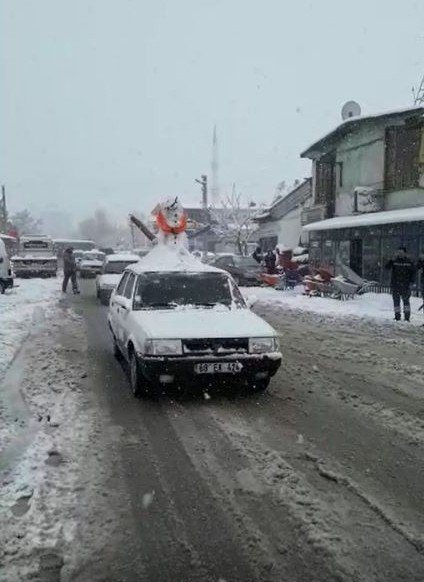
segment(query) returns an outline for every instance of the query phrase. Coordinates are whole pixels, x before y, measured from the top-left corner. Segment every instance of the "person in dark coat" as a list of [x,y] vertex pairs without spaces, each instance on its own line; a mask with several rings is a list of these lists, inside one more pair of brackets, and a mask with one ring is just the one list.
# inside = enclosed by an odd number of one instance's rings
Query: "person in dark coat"
[[400,247],[394,257],[385,265],[386,269],[391,269],[391,286],[394,308],[395,320],[399,321],[401,318],[401,298],[403,303],[403,308],[405,321],[410,321],[410,305],[411,285],[414,281],[415,275],[415,267],[413,261],[408,255],[405,247]]
[[62,291],[66,294],[69,279],[71,279],[73,294],[79,294],[78,286],[77,281],[77,270],[75,258],[73,254],[73,248],[69,247],[64,251],[63,255],[63,259],[64,277],[62,287]]
[[266,254],[264,258],[265,265],[267,273],[270,274],[275,274],[276,272],[276,257],[275,253],[271,250],[269,250]]
[[257,263],[260,265],[263,259],[263,255],[261,247],[258,245],[255,250],[252,254],[252,256]]

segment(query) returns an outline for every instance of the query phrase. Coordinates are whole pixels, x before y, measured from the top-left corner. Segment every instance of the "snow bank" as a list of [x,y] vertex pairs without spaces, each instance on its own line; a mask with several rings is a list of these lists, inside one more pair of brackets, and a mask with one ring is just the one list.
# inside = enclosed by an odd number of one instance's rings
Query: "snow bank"
[[5,370],[13,358],[23,340],[37,322],[44,318],[45,311],[57,298],[61,282],[57,279],[29,279],[25,280],[17,280],[16,284],[20,286],[0,296],[0,379],[4,374]]
[[[336,299],[306,296],[302,294],[303,287],[298,287],[293,290],[279,291],[269,288],[242,288],[242,292],[245,298],[255,296],[261,305],[273,306],[316,313],[322,315],[341,317],[347,317],[370,318],[389,321],[393,319],[393,305],[391,295],[383,293],[379,294],[373,293],[364,294],[347,301],[341,301]],[[412,324],[421,325],[424,321],[424,317],[418,311],[423,299],[411,297]]]

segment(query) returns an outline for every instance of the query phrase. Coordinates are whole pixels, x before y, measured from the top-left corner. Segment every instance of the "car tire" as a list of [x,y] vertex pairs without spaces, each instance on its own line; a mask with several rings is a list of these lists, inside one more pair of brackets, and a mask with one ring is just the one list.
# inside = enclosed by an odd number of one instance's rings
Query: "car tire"
[[130,383],[132,394],[136,398],[150,394],[149,385],[147,381],[141,373],[138,358],[134,350],[131,350],[129,355]]
[[109,302],[110,298],[105,292],[100,289],[98,293],[98,297],[102,305],[109,305]]
[[0,281],[0,294],[4,294],[6,289],[6,287],[2,281]]
[[119,347],[116,339],[114,335],[113,337],[113,354],[115,358],[119,361],[121,361],[123,358],[122,353]]
[[270,378],[249,382],[249,389],[250,391],[255,393],[264,392],[268,387],[270,382]]

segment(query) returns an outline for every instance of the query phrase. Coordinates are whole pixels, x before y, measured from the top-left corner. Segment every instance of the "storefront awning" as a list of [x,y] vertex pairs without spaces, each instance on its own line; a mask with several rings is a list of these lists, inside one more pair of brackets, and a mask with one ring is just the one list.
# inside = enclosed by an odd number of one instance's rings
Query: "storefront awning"
[[405,209],[368,213],[358,215],[342,216],[311,223],[303,227],[303,231],[310,231],[329,230],[347,228],[353,228],[365,226],[411,222],[424,221],[424,206],[420,206]]

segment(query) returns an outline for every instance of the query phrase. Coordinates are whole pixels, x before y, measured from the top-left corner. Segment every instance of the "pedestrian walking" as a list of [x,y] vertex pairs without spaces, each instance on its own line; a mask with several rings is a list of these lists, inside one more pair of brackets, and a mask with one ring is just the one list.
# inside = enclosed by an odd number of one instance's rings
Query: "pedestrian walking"
[[252,254],[252,256],[257,263],[260,265],[263,259],[263,255],[261,247],[258,245],[255,249],[255,250]]
[[79,294],[79,291],[77,281],[77,271],[75,258],[73,254],[73,248],[69,247],[64,251],[63,255],[64,277],[62,287],[62,291],[66,294],[69,279],[71,279],[73,294]]
[[395,319],[398,322],[401,318],[401,301],[402,299],[404,316],[405,321],[409,321],[411,310],[410,305],[411,285],[414,281],[415,275],[415,267],[413,261],[408,255],[405,247],[400,247],[392,259],[388,261],[385,267],[391,271],[391,289],[393,300]]

